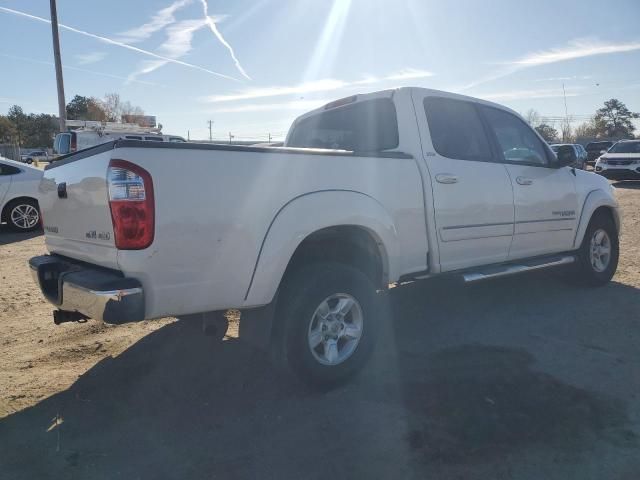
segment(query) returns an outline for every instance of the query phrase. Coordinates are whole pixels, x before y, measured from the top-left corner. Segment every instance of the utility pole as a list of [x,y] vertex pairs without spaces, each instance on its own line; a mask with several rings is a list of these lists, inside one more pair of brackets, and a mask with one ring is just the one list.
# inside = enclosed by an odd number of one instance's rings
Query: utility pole
[[272,137],[270,131],[268,134],[268,143],[272,143],[271,142]]
[[230,131],[229,134],[229,144],[233,143],[232,142],[232,140],[234,137]]
[[66,107],[64,91],[62,66],[61,61],[58,26],[56,0],[50,0],[51,23],[53,42],[53,47],[55,66],[57,85],[58,104],[59,112],[59,126],[60,132],[66,131]]
[[211,120],[208,120],[209,130],[209,136],[211,142],[212,140],[212,124],[215,123]]
[[569,129],[569,121],[567,104],[565,86],[563,81],[562,85],[565,111],[565,129],[563,129],[563,142],[567,141],[566,140],[565,135],[566,131],[568,135]]
[[189,129],[187,133],[188,139],[186,140],[190,141],[190,131]]

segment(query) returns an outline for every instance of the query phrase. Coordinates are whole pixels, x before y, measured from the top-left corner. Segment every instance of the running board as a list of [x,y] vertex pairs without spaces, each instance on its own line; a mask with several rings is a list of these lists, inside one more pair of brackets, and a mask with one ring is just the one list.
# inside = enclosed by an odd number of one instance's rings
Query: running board
[[485,280],[532,271],[547,268],[571,264],[576,261],[576,257],[571,255],[548,257],[523,261],[516,263],[483,268],[481,271],[473,271],[465,273],[462,276],[466,283],[470,283]]

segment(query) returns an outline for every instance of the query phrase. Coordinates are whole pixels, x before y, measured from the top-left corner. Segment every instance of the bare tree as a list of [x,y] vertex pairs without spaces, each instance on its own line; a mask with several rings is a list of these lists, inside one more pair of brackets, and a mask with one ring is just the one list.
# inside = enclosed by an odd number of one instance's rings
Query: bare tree
[[525,114],[524,116],[526,120],[529,125],[535,128],[536,127],[543,123],[544,123],[541,118],[539,112],[534,109],[529,109]]
[[115,122],[121,121],[123,115],[144,115],[144,111],[141,107],[134,105],[129,101],[122,101],[120,95],[117,93],[108,93],[104,95],[103,105],[107,116],[107,120]]
[[561,130],[562,137],[562,141],[565,143],[573,143],[575,138],[572,131],[571,124],[571,117],[567,117],[566,121],[562,123]]

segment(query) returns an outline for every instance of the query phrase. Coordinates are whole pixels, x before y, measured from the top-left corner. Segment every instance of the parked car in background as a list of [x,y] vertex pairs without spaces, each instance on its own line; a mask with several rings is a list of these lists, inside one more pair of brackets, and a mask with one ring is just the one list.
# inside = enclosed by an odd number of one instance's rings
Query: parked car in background
[[586,167],[587,157],[587,153],[581,145],[577,144],[554,144],[549,146],[551,149],[557,156],[559,148],[565,146],[570,148],[575,156],[575,160],[573,164],[574,168],[585,169]]
[[589,143],[585,146],[588,156],[586,161],[590,164],[595,164],[596,160],[612,146],[616,142],[610,141],[598,141]]
[[595,168],[596,173],[598,173],[609,179],[616,180],[640,180],[640,140],[624,140],[616,143],[604,154],[596,161]]
[[26,232],[34,230],[40,227],[40,213],[37,199],[38,189],[43,174],[42,170],[12,160],[0,159],[0,221],[8,224],[13,230]]
[[46,150],[35,150],[28,153],[22,154],[20,156],[20,160],[24,163],[31,164],[35,161],[46,161],[46,162],[50,161],[50,156]]
[[[230,308],[243,310],[239,336],[272,342],[274,357],[307,381],[332,384],[354,373],[366,360],[375,343],[382,307],[379,293],[392,283],[456,273],[467,283],[546,268],[572,265],[576,280],[592,286],[606,284],[617,270],[620,213],[609,182],[595,174],[569,168],[574,150],[561,147],[557,156],[520,115],[500,105],[455,94],[419,88],[402,88],[342,98],[295,119],[282,148],[210,144],[164,144],[141,141],[119,140],[72,155],[47,167],[40,189],[48,254],[30,259],[31,270],[45,298],[55,306],[55,323],[93,318],[114,324],[170,316],[217,319],[216,332],[226,332],[224,311]],[[238,192],[249,192],[238,202]]]

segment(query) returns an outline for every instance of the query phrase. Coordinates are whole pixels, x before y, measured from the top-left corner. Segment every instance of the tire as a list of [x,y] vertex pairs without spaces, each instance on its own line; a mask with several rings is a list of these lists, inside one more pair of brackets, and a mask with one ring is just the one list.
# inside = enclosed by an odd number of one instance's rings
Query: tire
[[39,207],[37,201],[30,199],[25,199],[21,200],[15,200],[9,203],[6,210],[6,219],[11,228],[15,231],[22,232],[30,232],[40,228],[40,216]]
[[25,162],[26,163],[30,165],[33,163],[33,159],[31,158],[27,158]]
[[589,286],[602,286],[611,280],[616,271],[619,257],[619,242],[617,228],[609,215],[603,212],[598,212],[591,219],[578,253],[578,260],[573,277],[578,283]]
[[[292,371],[304,382],[311,386],[325,388],[338,385],[357,373],[369,358],[375,343],[379,320],[378,295],[372,282],[364,273],[350,266],[338,263],[310,264],[291,273],[285,280],[277,305],[272,347],[279,364]],[[340,305],[344,309],[339,312]]]

